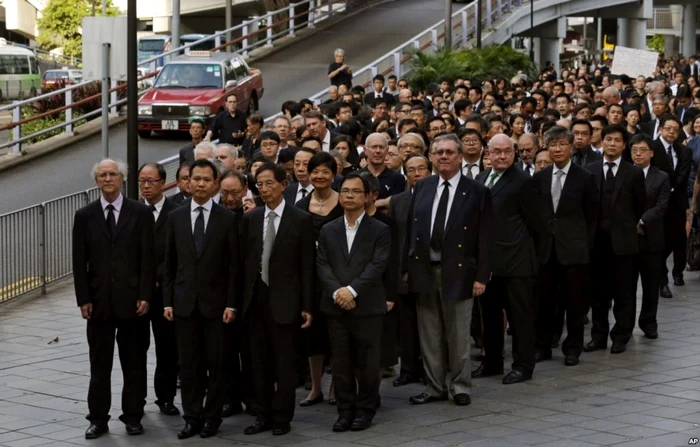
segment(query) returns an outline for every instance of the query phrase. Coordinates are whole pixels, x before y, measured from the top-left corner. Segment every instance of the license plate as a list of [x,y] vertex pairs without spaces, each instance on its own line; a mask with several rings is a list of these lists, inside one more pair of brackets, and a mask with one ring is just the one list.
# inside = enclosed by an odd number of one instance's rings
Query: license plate
[[179,125],[177,120],[162,120],[161,124],[162,130],[177,130],[179,129]]

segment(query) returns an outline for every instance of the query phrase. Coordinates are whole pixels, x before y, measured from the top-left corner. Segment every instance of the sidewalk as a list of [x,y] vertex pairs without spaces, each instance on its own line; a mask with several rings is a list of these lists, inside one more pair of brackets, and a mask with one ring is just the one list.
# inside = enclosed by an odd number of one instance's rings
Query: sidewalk
[[[182,418],[162,416],[155,405],[151,379],[144,423],[147,432],[141,437],[127,437],[122,424],[117,420],[120,410],[112,409],[111,433],[97,441],[86,441],[83,436],[88,424],[85,418],[89,367],[84,323],[77,308],[71,283],[55,286],[46,297],[24,298],[0,307],[0,446],[69,445],[122,446],[208,445],[213,446],[246,445],[263,446],[295,445],[312,447],[389,446],[435,447],[460,445],[469,446],[579,446],[612,445],[642,447],[686,446],[691,438],[700,438],[700,284],[696,273],[687,273],[685,287],[673,287],[674,300],[661,300],[659,312],[659,340],[647,340],[636,330],[625,354],[612,355],[608,352],[584,353],[578,367],[564,367],[562,354],[556,350],[554,360],[538,364],[532,381],[504,387],[497,378],[475,380],[471,406],[457,408],[451,401],[414,407],[408,404],[408,397],[421,391],[421,386],[391,387],[391,379],[384,380],[381,389],[382,403],[372,428],[366,431],[335,434],[331,431],[336,409],[324,403],[307,409],[297,408],[290,435],[274,438],[270,432],[254,436],[243,436],[243,429],[254,421],[245,414],[226,419],[217,438],[178,441],[175,434],[183,425]],[[113,406],[119,406],[122,380],[118,362],[115,358],[113,380]],[[149,356],[149,377],[154,373],[154,348],[152,344]],[[296,395],[301,400],[306,394],[301,388]]]

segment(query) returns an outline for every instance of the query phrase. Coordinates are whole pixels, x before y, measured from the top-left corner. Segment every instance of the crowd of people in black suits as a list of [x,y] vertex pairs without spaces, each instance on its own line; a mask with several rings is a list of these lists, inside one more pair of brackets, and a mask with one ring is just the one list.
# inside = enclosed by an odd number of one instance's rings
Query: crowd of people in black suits
[[[423,89],[410,90],[405,79],[374,77],[371,92],[336,81],[329,101],[318,106],[307,100],[284,102],[281,115],[265,127],[260,116],[238,112],[233,94],[211,128],[198,116],[190,119],[191,142],[181,149],[175,185],[167,185],[165,167],[149,162],[139,168],[140,200],[127,199],[121,192],[127,171],[122,161],[107,159],[95,165],[92,173],[102,197],[76,213],[72,235],[76,299],[86,323],[91,365],[86,438],[95,439],[108,432],[115,337],[124,378],[121,419],[130,435],[141,434],[147,388],[147,353],[153,332],[156,362],[153,386],[158,407],[164,415],[180,415],[174,400],[179,386],[185,424],[178,438],[216,436],[224,418],[245,411],[256,417],[244,434],[288,434],[296,409],[327,402],[338,406],[333,432],[368,429],[380,404],[381,379],[394,376],[393,386],[423,382],[424,392],[409,398],[414,406],[451,398],[458,407],[471,404],[471,379],[504,375],[505,336],[512,335],[512,368],[501,380],[508,385],[532,379],[536,363],[553,359],[553,350],[560,346],[565,366],[578,366],[582,353],[610,348],[610,354],[623,354],[637,324],[648,339],[660,337],[656,316],[660,297],[672,298],[666,265],[671,254],[673,287],[684,286],[687,236],[700,189],[696,172],[700,158],[700,92],[696,69],[685,75],[682,64],[652,78],[613,75],[602,65],[555,72],[547,66],[538,79],[484,80],[444,79]],[[342,50],[337,50],[328,77],[350,78]],[[327,400],[324,396],[322,377],[329,366],[332,379]],[[310,394],[297,403],[296,388],[306,386]],[[641,278],[641,308],[637,319],[637,288]],[[472,369],[472,347],[481,363]]]

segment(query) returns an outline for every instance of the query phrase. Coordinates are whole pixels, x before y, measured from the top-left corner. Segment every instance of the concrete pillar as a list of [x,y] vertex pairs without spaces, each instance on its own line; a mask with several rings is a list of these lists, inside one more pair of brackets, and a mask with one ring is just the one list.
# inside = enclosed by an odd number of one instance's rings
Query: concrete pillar
[[536,57],[536,61],[542,68],[547,61],[551,61],[558,74],[560,70],[560,57],[562,39],[566,37],[566,32],[567,26],[565,17],[561,17],[545,24],[539,27],[535,30],[535,34],[539,39],[539,58]]
[[629,47],[639,49],[647,49],[646,40],[646,35],[647,19],[642,19],[635,18],[627,20],[627,42]]
[[[541,67],[539,68],[543,68],[543,65],[544,61],[542,61],[541,53],[541,49],[540,38],[536,37],[533,40],[533,53],[535,62]],[[529,43],[529,38],[528,41]]]
[[555,70],[559,75],[560,69],[560,62],[561,40],[557,38],[558,39],[544,38],[540,38],[540,56],[541,54],[540,64],[543,68],[547,60],[548,61],[551,61]]
[[603,46],[603,38],[602,23],[603,19],[599,16],[596,21],[597,23],[596,45],[596,48],[599,53],[599,55],[602,50]]
[[696,18],[697,4],[695,3],[683,5],[682,26],[681,37],[682,35],[681,52],[682,54],[687,57],[696,53],[696,32],[697,20]]
[[618,28],[617,29],[617,40],[616,44],[620,46],[626,47],[630,46],[628,42],[628,19],[624,18],[619,18],[617,21]]
[[667,57],[674,56],[676,55],[675,46],[675,36],[671,35],[665,35],[664,38],[664,55]]

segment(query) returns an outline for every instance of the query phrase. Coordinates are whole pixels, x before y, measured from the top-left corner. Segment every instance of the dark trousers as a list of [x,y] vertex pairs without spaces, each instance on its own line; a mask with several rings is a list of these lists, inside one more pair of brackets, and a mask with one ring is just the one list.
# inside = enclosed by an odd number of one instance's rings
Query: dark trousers
[[155,344],[156,360],[156,366],[154,376],[154,389],[157,400],[156,404],[161,405],[167,403],[173,403],[176,394],[178,369],[178,360],[177,345],[175,323],[167,320],[163,317],[163,310],[162,305],[150,307],[149,315]]
[[89,348],[90,368],[90,380],[88,394],[88,406],[89,412],[87,419],[94,424],[106,424],[110,418],[109,411],[111,407],[111,377],[114,355],[115,335],[123,376],[122,399],[122,415],[118,418],[125,423],[138,423],[143,416],[147,389],[147,353],[150,341],[150,337],[147,317],[135,317],[127,319],[112,318],[104,320],[91,319],[87,321],[87,336]]
[[662,274],[659,265],[661,262],[661,253],[657,252],[652,253],[646,252],[641,252],[638,259],[637,266],[638,275],[641,279],[642,287],[642,301],[641,310],[638,321],[639,328],[645,332],[655,332],[658,328],[656,320],[659,297],[659,292]]
[[397,310],[395,307],[389,312],[385,313],[383,317],[382,328],[381,345],[380,364],[381,368],[392,367],[398,363],[397,341],[398,337],[397,327],[398,325]]
[[225,338],[225,325],[220,317],[208,319],[202,316],[196,308],[189,317],[175,317],[180,365],[181,395],[185,422],[195,425],[200,425],[205,422],[209,422],[217,426],[221,423],[221,410],[225,400],[226,381],[224,376]]
[[289,423],[293,419],[296,402],[296,388],[298,380],[297,353],[300,324],[280,324],[275,321],[272,314],[269,297],[269,289],[259,277],[256,286],[255,301],[250,310],[249,330],[250,338],[250,349],[252,356],[252,380],[256,406],[257,419],[261,421],[276,423]]
[[503,310],[505,309],[512,333],[513,349],[513,360],[512,369],[517,370],[527,375],[531,375],[535,366],[535,320],[534,277],[502,277],[494,276],[488,286],[482,301],[482,308],[484,331],[485,368],[491,371],[498,372],[503,370],[504,329],[503,320]]
[[665,246],[662,253],[661,264],[662,271],[661,280],[661,285],[668,285],[668,269],[666,265],[666,261],[669,255],[673,253],[673,261],[672,276],[675,278],[683,278],[683,273],[685,269],[687,260],[687,246],[686,221],[685,210],[671,209],[670,206],[665,216],[664,227],[665,225]]
[[354,316],[348,314],[340,316],[327,315],[328,325],[332,353],[332,374],[334,383],[338,414],[350,420],[356,417],[372,419],[376,412],[376,406],[381,379],[380,374],[381,340],[383,315],[361,316]]
[[405,295],[398,295],[397,304],[393,311],[398,311],[398,323],[401,366],[400,375],[406,375],[418,378],[422,376],[422,365],[420,357],[420,347],[418,335],[416,304],[416,299],[415,295],[410,293]]
[[583,349],[584,331],[584,318],[588,309],[588,298],[584,291],[584,286],[588,280],[588,264],[568,265],[562,265],[558,260],[553,247],[549,262],[541,268],[537,278],[536,290],[538,294],[537,298],[536,335],[536,349],[545,353],[551,353],[552,336],[555,332],[557,324],[555,317],[558,303],[566,314],[567,337],[562,344],[562,352],[566,355],[579,357]]
[[[637,255],[618,256],[613,251],[609,233],[598,230],[595,239],[592,261],[592,283],[593,290],[591,296],[592,320],[591,336],[592,340],[607,343],[608,334],[613,342],[628,343],[635,325],[636,299],[636,285],[637,279],[635,268]],[[611,331],[609,327],[609,313],[610,305],[614,301],[613,314],[615,318],[615,324]]]
[[224,375],[226,383],[226,399],[225,403],[232,404],[240,403],[242,399],[241,361],[241,328],[242,322],[237,319],[225,326],[225,340]]

